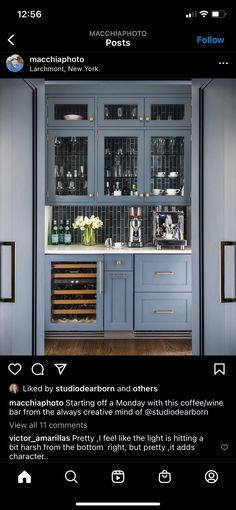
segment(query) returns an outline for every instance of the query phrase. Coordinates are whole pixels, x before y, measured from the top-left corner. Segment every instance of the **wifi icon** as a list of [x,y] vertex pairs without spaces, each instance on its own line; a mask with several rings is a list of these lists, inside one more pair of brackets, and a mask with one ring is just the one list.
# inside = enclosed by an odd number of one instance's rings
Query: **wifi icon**
[[199,11],[199,13],[202,17],[206,17],[209,13],[209,11],[203,10],[201,11]]

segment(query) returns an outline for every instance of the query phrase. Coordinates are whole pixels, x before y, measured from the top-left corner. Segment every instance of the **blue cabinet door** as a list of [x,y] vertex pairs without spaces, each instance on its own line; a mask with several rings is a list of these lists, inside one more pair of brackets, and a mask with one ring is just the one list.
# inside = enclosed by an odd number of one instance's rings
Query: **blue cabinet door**
[[82,203],[93,204],[95,196],[94,145],[94,131],[83,129],[66,129],[68,130],[58,128],[53,130],[48,129],[47,164],[47,181],[46,200],[47,204],[77,205]]
[[159,204],[173,205],[184,204],[189,205],[191,202],[190,198],[191,158],[191,130],[181,129],[177,130],[160,128],[155,130],[147,130],[145,134],[145,185],[144,190],[146,196],[147,192],[150,196],[144,201]]
[[46,255],[46,266],[45,287],[46,291],[45,302],[45,314],[46,320],[45,329],[49,331],[88,331],[103,330],[103,255],[69,255],[65,256],[61,255],[50,256]]
[[119,129],[122,127],[137,127],[144,128],[144,98],[133,96],[128,97],[120,97],[116,96],[103,98],[98,98],[98,125],[108,128],[115,127]]
[[121,272],[106,271],[105,274],[104,306],[104,330],[133,330],[133,271]]
[[145,127],[163,127],[172,129],[174,127],[178,128],[181,127],[191,127],[191,98],[188,96],[184,96],[170,95],[166,93],[158,96],[149,98],[147,96],[145,99]]
[[135,293],[135,330],[148,330],[171,331],[175,330],[178,331],[191,330],[191,293],[158,293],[144,292],[144,293]]
[[135,292],[191,292],[192,288],[191,267],[191,255],[184,255],[180,254],[172,255],[167,254],[163,255],[156,254],[154,255],[135,255]]
[[94,98],[79,97],[77,96],[75,97],[71,95],[70,97],[65,96],[61,97],[49,97],[47,100],[47,118],[48,126],[55,127],[62,127],[67,128],[69,127],[82,129],[85,127],[93,127],[95,122],[94,107]]
[[[139,194],[143,192],[144,176],[144,130],[120,129],[101,130],[98,133],[98,201],[105,203],[112,203],[112,205],[118,205],[140,203],[140,198]],[[121,194],[114,193],[114,188],[117,188],[117,182]]]

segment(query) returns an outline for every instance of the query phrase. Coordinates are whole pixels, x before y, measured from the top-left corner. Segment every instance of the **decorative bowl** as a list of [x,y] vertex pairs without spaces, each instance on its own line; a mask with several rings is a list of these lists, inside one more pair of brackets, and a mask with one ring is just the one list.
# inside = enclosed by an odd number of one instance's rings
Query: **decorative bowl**
[[73,120],[75,121],[84,119],[83,118],[83,116],[75,114],[66,114],[65,116],[64,114],[64,119],[67,120]]

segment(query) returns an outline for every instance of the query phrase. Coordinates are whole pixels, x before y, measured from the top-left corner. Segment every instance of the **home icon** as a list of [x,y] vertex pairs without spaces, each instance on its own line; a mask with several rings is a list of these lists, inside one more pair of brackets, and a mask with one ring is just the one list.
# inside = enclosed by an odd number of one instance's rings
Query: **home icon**
[[30,484],[31,482],[31,475],[27,472],[24,470],[23,472],[18,475],[18,483],[23,483]]

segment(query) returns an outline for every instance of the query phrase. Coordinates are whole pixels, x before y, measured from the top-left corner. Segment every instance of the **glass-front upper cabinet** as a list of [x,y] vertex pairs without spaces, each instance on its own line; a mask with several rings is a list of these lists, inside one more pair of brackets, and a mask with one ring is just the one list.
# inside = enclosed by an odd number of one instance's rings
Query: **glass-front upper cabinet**
[[98,199],[104,201],[124,201],[137,198],[143,190],[143,182],[144,154],[143,150],[144,144],[144,137],[143,132],[129,130],[128,132],[115,130],[115,131],[99,131],[98,149],[99,179],[98,185],[99,189]]
[[48,135],[48,144],[47,195],[47,203],[79,203],[94,199],[95,194],[94,171],[94,132],[86,130],[49,130]]
[[83,98],[85,97],[77,98],[73,98],[73,96],[69,98],[48,98],[47,103],[47,120],[49,126],[78,127],[82,127],[93,126],[95,121],[94,108],[94,98]]
[[145,101],[145,123],[146,127],[158,126],[175,127],[186,127],[191,125],[191,102],[190,98],[182,98],[176,97],[168,98],[168,96],[164,98],[160,97],[146,98]]
[[126,96],[125,98],[121,97],[115,97],[98,98],[98,124],[101,126],[110,126],[119,128],[120,127],[143,127],[144,123],[144,98],[128,97]]
[[152,131],[146,133],[146,164],[145,187],[145,192],[149,194],[152,201],[156,198],[160,202],[167,203],[172,202],[190,204],[190,166],[191,162],[190,157],[191,152],[190,149],[190,132],[186,130],[167,131],[169,133]]

